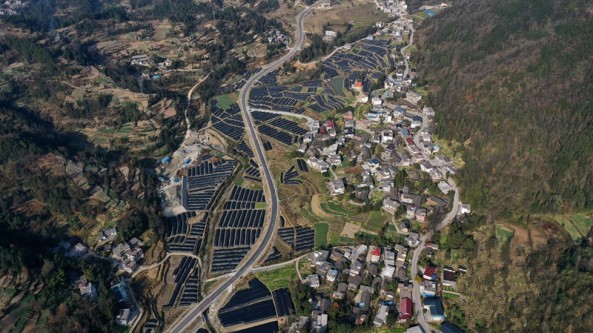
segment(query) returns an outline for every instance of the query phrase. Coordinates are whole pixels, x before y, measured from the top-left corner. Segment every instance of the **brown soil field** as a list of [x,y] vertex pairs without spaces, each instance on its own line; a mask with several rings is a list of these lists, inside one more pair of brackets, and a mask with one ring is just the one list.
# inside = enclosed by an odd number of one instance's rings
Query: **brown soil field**
[[361,227],[355,224],[353,224],[349,222],[347,222],[344,226],[342,231],[340,234],[340,236],[351,238],[355,238],[356,234],[361,228]]
[[321,208],[320,203],[319,194],[314,194],[311,198],[311,208],[314,214],[320,217],[325,218],[331,219],[335,217],[327,213]]
[[346,2],[336,5],[329,9],[315,9],[312,14],[305,19],[305,31],[322,35],[324,34],[323,26],[329,23],[332,30],[337,31],[344,32],[348,23],[353,25],[353,28],[374,25],[374,23],[381,21],[385,22],[388,18],[386,14],[380,11],[373,2],[363,1],[354,1],[350,2]]

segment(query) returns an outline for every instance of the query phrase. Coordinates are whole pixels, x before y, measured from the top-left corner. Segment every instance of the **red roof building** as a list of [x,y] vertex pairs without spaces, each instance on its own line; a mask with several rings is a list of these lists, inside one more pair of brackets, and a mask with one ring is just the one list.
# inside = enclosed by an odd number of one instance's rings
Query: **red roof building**
[[413,139],[408,137],[407,139],[406,137],[406,142],[408,146],[414,146],[415,144]]
[[334,124],[333,120],[327,120],[325,124],[326,127],[329,128],[334,128],[335,124]]
[[430,281],[436,280],[436,268],[431,266],[427,266],[423,274],[423,278],[427,280],[432,280]]
[[371,262],[378,263],[380,260],[381,254],[381,250],[379,247],[375,247],[371,252],[371,259],[370,257]]
[[398,319],[403,320],[407,319],[412,317],[413,313],[413,304],[411,299],[407,297],[405,297],[400,299],[399,314]]

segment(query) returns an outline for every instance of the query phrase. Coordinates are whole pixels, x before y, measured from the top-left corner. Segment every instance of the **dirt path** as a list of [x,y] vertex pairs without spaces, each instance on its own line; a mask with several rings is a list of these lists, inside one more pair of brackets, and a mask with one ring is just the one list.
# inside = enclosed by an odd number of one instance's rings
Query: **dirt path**
[[318,216],[324,218],[331,219],[335,216],[329,214],[322,210],[322,209],[320,205],[319,194],[314,194],[311,199],[311,208],[313,213]]

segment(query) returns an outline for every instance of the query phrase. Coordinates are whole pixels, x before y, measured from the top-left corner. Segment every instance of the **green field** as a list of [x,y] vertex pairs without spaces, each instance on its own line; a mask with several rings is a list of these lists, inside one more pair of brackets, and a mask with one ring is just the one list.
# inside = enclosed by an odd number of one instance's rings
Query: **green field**
[[322,221],[314,215],[308,208],[302,208],[300,211],[301,214],[303,218],[313,224]]
[[228,94],[226,95],[222,95],[216,98],[217,102],[218,102],[218,106],[224,109],[228,109],[231,105],[235,103],[235,100]]
[[268,271],[259,272],[255,273],[256,277],[263,283],[272,291],[281,288],[285,288],[294,283],[298,281],[298,277],[293,264],[291,264],[284,267]]
[[514,231],[499,225],[496,225],[496,234],[497,240],[498,240],[503,243],[505,243],[511,240],[514,234]]
[[387,216],[381,211],[370,211],[368,219],[364,226],[365,229],[369,231],[375,232],[379,232],[382,228],[387,220]]
[[588,214],[580,213],[576,213],[578,214],[558,215],[554,216],[553,219],[557,221],[560,225],[564,227],[570,235],[572,239],[576,240],[586,236],[593,225],[593,219]]
[[329,201],[320,204],[321,208],[327,213],[334,216],[339,217],[348,217],[354,214],[354,212],[349,211],[333,202]]
[[255,205],[255,209],[265,209],[267,207],[266,202],[256,202]]
[[335,77],[337,78],[333,78],[330,82],[330,85],[331,87],[336,93],[337,94],[341,96],[344,96],[343,89],[344,79],[340,77]]
[[315,224],[315,246],[318,247],[327,245],[327,236],[329,228],[329,225],[326,223],[317,223],[319,224]]

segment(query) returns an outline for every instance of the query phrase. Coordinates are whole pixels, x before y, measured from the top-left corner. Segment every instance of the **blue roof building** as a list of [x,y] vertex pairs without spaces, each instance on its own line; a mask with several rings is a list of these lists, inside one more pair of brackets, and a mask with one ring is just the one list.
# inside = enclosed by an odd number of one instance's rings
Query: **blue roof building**
[[424,304],[423,307],[428,310],[427,314],[427,320],[435,322],[445,321],[445,314],[443,306],[441,300],[438,298],[430,298],[424,300]]

